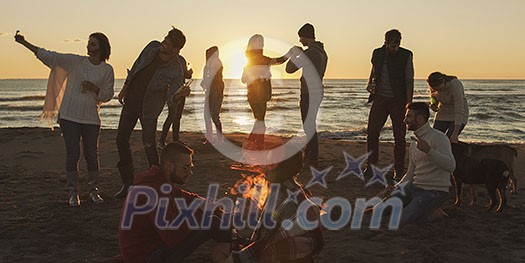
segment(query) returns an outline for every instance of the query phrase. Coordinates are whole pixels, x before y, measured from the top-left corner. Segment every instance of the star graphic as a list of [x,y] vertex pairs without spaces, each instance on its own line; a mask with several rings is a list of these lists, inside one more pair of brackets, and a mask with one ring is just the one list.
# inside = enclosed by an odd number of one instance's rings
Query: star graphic
[[398,183],[394,181],[394,190],[392,190],[391,195],[397,194],[398,193],[404,196],[406,195],[405,190],[405,188],[407,184],[407,182],[406,182],[399,184]]
[[312,178],[306,186],[306,188],[308,188],[313,185],[316,184],[318,184],[327,189],[327,186],[325,178],[333,167],[334,166],[331,166],[321,171],[319,171],[313,167],[311,167],[311,170]]
[[369,180],[365,186],[366,187],[370,186],[371,185],[376,182],[378,182],[382,184],[386,187],[388,186],[388,184],[385,176],[388,172],[391,169],[392,165],[390,165],[382,169],[380,169],[377,167],[373,165],[371,165],[373,171],[373,175],[371,179]]
[[285,199],[284,203],[291,201],[295,203],[295,204],[299,204],[298,203],[297,197],[301,190],[300,189],[294,192],[289,190],[288,188],[287,191],[288,196],[286,200]]
[[339,180],[353,173],[355,175],[364,182],[364,176],[361,167],[364,161],[368,158],[371,153],[370,152],[365,154],[361,156],[356,159],[355,158],[344,151],[343,152],[346,163],[346,167],[345,168],[337,178],[336,180]]

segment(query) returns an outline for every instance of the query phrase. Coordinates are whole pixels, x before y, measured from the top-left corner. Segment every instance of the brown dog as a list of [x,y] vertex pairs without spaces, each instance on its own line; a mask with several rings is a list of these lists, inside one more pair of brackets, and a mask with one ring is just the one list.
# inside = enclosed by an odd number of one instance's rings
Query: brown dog
[[[505,193],[506,187],[510,173],[506,164],[502,161],[495,159],[479,159],[471,157],[472,145],[464,143],[460,143],[456,144],[452,144],[452,151],[456,161],[456,170],[452,173],[456,188],[456,206],[460,206],[461,200],[462,184],[484,184],[489,192],[490,200],[488,210],[490,210],[496,206],[498,202],[497,212],[501,212],[506,203],[506,197]],[[499,196],[499,202],[496,194],[496,192]]]
[[509,170],[509,190],[513,193],[517,193],[518,189],[518,183],[514,171],[515,162],[518,155],[517,150],[508,145],[504,144],[470,144],[470,155],[471,157],[479,160],[484,159],[494,159],[499,160],[506,164]]

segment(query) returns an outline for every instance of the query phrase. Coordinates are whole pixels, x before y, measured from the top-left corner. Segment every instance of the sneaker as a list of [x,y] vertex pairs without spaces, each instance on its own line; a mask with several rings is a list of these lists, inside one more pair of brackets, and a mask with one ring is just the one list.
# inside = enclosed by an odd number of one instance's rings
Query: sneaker
[[104,201],[101,197],[98,192],[98,190],[94,190],[90,192],[89,195],[92,201],[96,204],[100,204],[104,202]]
[[73,207],[81,205],[80,204],[80,199],[78,193],[76,191],[72,191],[69,196],[68,201],[69,206]]

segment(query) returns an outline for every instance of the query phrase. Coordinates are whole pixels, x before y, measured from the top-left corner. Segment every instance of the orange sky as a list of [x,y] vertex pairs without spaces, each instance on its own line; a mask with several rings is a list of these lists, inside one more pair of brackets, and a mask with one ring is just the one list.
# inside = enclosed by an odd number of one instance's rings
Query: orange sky
[[[307,21],[315,25],[318,40],[324,42],[329,56],[329,64],[325,78],[366,78],[369,71],[371,51],[382,44],[385,32],[393,27],[399,29],[403,35],[402,45],[414,52],[416,78],[424,78],[431,72],[437,70],[467,79],[525,79],[525,53],[522,48],[525,38],[523,33],[525,1],[517,0],[488,1],[480,0],[373,1],[328,0],[324,1],[274,1],[248,2],[239,0],[217,1],[147,1],[112,1],[92,0],[88,2],[49,0],[32,2],[14,1],[3,3],[0,12],[0,79],[11,78],[47,78],[48,70],[31,53],[13,41],[13,33],[19,29],[33,44],[57,51],[84,54],[87,36],[94,31],[104,32],[110,39],[112,46],[112,55],[109,62],[114,66],[116,78],[122,78],[144,46],[152,39],[162,39],[172,25],[182,29],[187,37],[187,45],[181,52],[193,66],[197,78],[201,78],[205,49],[213,45],[219,46],[225,67],[225,77],[238,77],[242,68],[244,48],[251,34],[260,33],[266,37],[266,54],[276,56],[286,52],[291,45],[298,45],[297,29]],[[274,68],[274,76],[294,77],[298,75],[284,75],[282,66]]]

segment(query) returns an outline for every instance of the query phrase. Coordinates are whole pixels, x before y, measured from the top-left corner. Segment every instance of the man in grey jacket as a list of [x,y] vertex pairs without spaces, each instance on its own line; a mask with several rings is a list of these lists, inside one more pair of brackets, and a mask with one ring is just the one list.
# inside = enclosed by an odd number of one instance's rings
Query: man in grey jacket
[[[301,89],[300,102],[301,116],[305,133],[309,139],[305,151],[305,159],[308,164],[318,167],[319,147],[318,135],[316,129],[316,122],[317,114],[323,98],[323,86],[322,81],[326,70],[328,57],[322,42],[316,41],[315,37],[315,33],[313,25],[307,23],[302,26],[298,32],[301,44],[308,47],[304,52],[298,52],[292,56],[286,66],[286,73],[293,73],[302,68],[303,70],[301,80]],[[301,51],[301,47],[297,47],[297,51]]]
[[167,101],[174,101],[183,96],[189,95],[189,87],[183,87],[186,68],[179,59],[179,52],[184,47],[186,40],[185,36],[180,30],[173,28],[167,34],[162,42],[152,41],[144,48],[129,71],[123,87],[118,96],[119,101],[124,105],[121,114],[119,122],[116,141],[119,154],[119,159],[118,167],[123,183],[122,187],[115,196],[120,199],[126,197],[129,186],[133,184],[134,173],[133,162],[129,143],[130,137],[138,120],[140,120],[142,128],[142,140],[150,168],[153,164],[159,166],[159,158],[156,146],[156,140],[157,120]]

